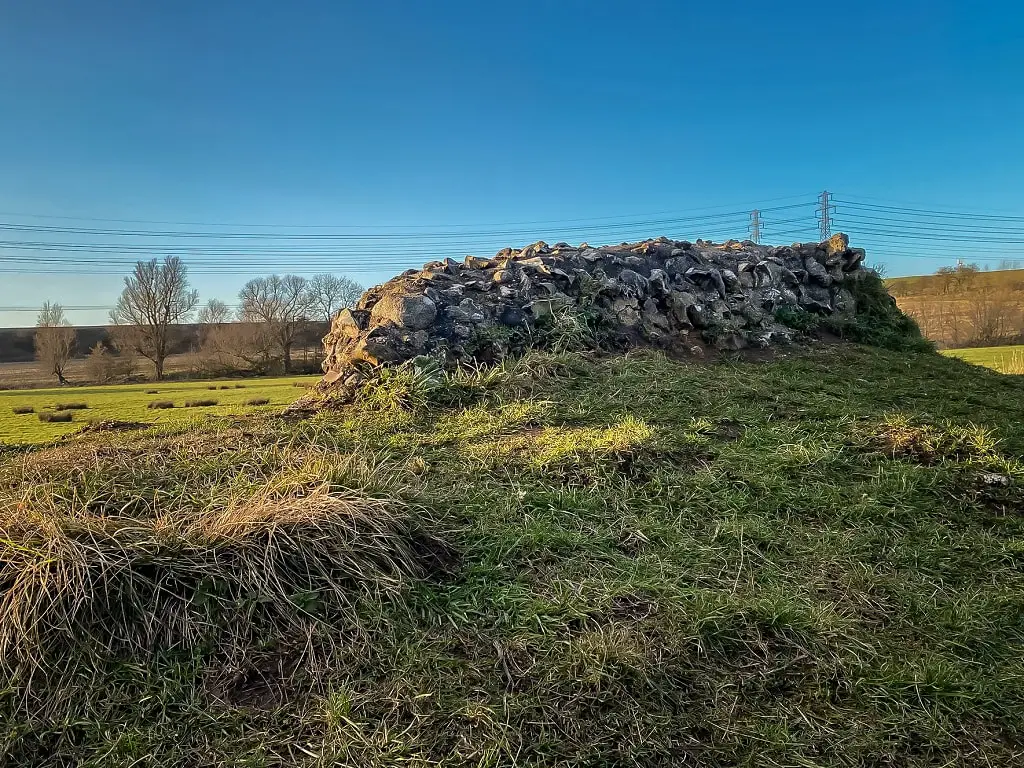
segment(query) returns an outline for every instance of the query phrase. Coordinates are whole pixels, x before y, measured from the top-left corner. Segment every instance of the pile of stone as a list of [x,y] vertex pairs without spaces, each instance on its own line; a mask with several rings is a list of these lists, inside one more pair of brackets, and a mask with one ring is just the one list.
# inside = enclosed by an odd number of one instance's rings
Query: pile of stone
[[462,263],[449,259],[429,263],[366,291],[354,308],[340,312],[325,339],[324,388],[358,385],[369,366],[396,365],[419,356],[433,356],[446,366],[475,359],[499,359],[515,347],[508,339],[532,339],[571,313],[584,313],[601,332],[601,343],[608,346],[638,344],[695,351],[707,345],[731,349],[791,342],[794,331],[779,319],[803,311],[824,315],[853,314],[855,300],[845,285],[866,273],[863,250],[849,247],[847,236],[838,233],[826,242],[773,247],[735,241],[724,243],[674,241],[664,238],[614,246],[591,247],[539,242],[520,249],[505,248],[490,259],[468,255]]

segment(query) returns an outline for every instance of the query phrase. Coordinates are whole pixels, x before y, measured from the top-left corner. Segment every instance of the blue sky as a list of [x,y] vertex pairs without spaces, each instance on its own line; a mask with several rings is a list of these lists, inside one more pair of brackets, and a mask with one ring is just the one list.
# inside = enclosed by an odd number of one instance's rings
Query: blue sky
[[[618,241],[618,234],[698,236],[716,221],[625,226],[637,222],[778,208],[766,213],[766,239],[813,239],[813,197],[826,187],[845,200],[1024,216],[1024,13],[1015,4],[932,2],[575,2],[192,2],[12,2],[0,5],[0,223],[43,227],[274,234],[281,253],[242,257],[264,241],[194,238],[194,282],[203,296],[232,300],[247,274],[333,267],[369,284],[427,260],[431,249],[487,252],[528,239]],[[93,243],[181,243],[181,237],[29,231],[0,232],[2,242],[48,242],[50,251],[0,249],[0,307],[37,305],[48,298],[72,306],[110,306],[120,289],[116,255],[53,249]],[[974,252],[970,243],[917,245],[864,233],[860,239],[891,274],[927,273],[961,255],[994,258],[996,246]],[[312,261],[304,256],[308,234],[383,235],[382,240],[339,240]],[[31,313],[0,312],[0,324],[32,324]],[[104,322],[104,310],[69,312],[75,322]],[[836,225],[857,234],[840,203]],[[470,233],[415,241],[413,233]],[[62,274],[23,274],[33,269],[60,269]]]

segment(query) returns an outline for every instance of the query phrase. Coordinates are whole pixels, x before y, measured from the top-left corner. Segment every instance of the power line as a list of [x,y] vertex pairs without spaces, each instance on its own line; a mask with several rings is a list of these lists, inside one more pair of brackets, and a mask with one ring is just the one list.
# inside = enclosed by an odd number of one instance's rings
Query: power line
[[[841,199],[837,198],[835,202],[840,202],[846,205],[860,207],[867,207],[897,211],[902,211],[920,214],[931,214],[944,216],[978,218],[991,218],[1017,220],[1024,220],[1024,216],[1006,213],[980,213],[969,210],[950,210],[942,211],[907,203],[899,203],[895,206],[891,205],[880,205],[862,202],[864,200],[879,200],[875,198],[862,198],[858,200],[858,196],[843,194]],[[854,201],[847,200],[848,197],[854,198]]]
[[[173,226],[195,226],[312,229],[370,228],[363,225],[315,224],[310,223],[298,224],[268,223],[221,223],[117,218],[85,217],[28,213],[0,212],[0,216],[23,218],[123,223],[147,224]],[[481,225],[453,224],[436,224],[424,225],[420,224],[394,225],[399,227],[410,228],[479,226],[493,227],[545,225],[610,220],[620,218],[628,219],[673,213],[678,213],[680,209],[671,209],[648,214],[626,214],[608,217],[595,217],[559,220],[541,220],[497,223]],[[733,208],[748,209],[748,205],[723,204],[683,210],[688,213],[717,210],[724,208]],[[760,202],[777,202],[786,200],[805,199],[810,195],[799,194],[765,199]]]
[[[497,250],[507,242],[506,238],[518,236],[529,243],[537,239],[538,232],[485,231],[454,233],[433,232],[413,234],[318,234],[298,236],[284,233],[198,232],[108,229],[0,223],[0,231],[43,233],[48,239],[0,239],[0,272],[10,274],[109,274],[131,268],[137,259],[174,255],[185,258],[190,270],[198,274],[251,274],[258,271],[285,271],[303,274],[332,270],[357,273],[404,269],[426,261]],[[698,216],[607,224],[576,228],[590,240],[596,235],[606,241],[621,237],[623,242],[650,236],[652,226],[667,225],[662,231],[679,238],[691,232],[705,238],[740,239],[744,231],[748,214],[739,210]],[[779,205],[758,210],[775,212],[811,210],[810,200],[799,204]],[[804,215],[779,219],[775,225],[806,221]],[[431,243],[418,241],[420,236],[435,238]]]
[[857,212],[847,215],[844,208],[844,214],[834,217],[842,223],[861,224],[869,226],[881,225],[885,226],[896,224],[902,227],[910,227],[931,230],[935,228],[941,228],[946,230],[975,233],[981,236],[998,235],[1004,234],[1024,236],[1024,226],[1019,227],[1009,226],[988,226],[962,222],[954,222],[923,220],[904,217],[865,215]]
[[[28,225],[0,221],[0,231],[81,235],[85,236],[195,238],[215,240],[226,239],[277,240],[300,241],[312,240],[321,241],[418,241],[437,238],[446,240],[476,237],[512,238],[534,236],[541,233],[537,230],[424,231],[399,233],[375,232],[356,234],[332,233],[328,234],[244,232],[178,231],[168,230],[129,230],[114,228],[106,229],[44,225]],[[686,224],[700,225],[748,216],[744,210],[724,213],[618,222],[614,223],[582,225],[552,229],[556,234],[596,233],[641,227],[673,226]],[[762,209],[766,211],[792,210],[808,205],[801,203]]]
[[838,229],[847,232],[857,244],[870,248],[873,257],[939,260],[962,258],[990,261],[1024,254],[1024,217],[868,203],[837,197],[827,190],[816,198],[753,209],[710,212],[655,218],[655,213],[631,220],[624,216],[566,220],[558,227],[526,229],[527,222],[485,226],[439,225],[417,232],[402,228],[340,227],[313,225],[330,231],[291,231],[296,225],[237,225],[39,216],[35,218],[206,227],[186,230],[52,225],[0,221],[0,274],[60,274],[117,275],[131,269],[139,259],[180,255],[194,274],[245,275],[280,271],[306,275],[329,271],[379,275],[421,265],[424,261],[491,253],[510,242],[580,238],[594,242],[629,241],[664,233],[676,239],[745,239],[774,242],[825,239]]

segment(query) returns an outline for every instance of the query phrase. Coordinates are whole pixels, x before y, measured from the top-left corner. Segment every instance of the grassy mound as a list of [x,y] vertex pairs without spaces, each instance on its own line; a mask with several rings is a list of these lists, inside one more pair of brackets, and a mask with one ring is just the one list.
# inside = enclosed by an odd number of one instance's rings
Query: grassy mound
[[788,353],[768,362],[680,363],[651,352],[609,358],[542,352],[483,372],[444,375],[424,364],[395,371],[363,392],[359,402],[298,421],[256,416],[231,429],[82,435],[50,447],[8,454],[0,465],[2,632],[0,696],[0,762],[18,765],[66,764],[456,766],[1015,765],[1020,763],[1024,724],[1024,382],[936,355],[836,346]]

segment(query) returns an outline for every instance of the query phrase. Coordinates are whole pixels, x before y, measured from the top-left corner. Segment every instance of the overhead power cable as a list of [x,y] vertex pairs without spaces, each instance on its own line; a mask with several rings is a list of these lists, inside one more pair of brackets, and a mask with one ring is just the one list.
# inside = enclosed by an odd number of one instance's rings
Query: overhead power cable
[[920,217],[941,218],[954,219],[1019,221],[1024,222],[1024,216],[1005,214],[987,213],[983,214],[964,211],[936,210],[920,208],[890,206],[886,206],[868,203],[863,203],[842,199],[834,199],[834,202],[850,208],[905,213]]
[[[26,213],[0,212],[0,216],[15,218],[24,218],[117,223],[147,224],[169,226],[251,227],[256,228],[303,229],[375,229],[375,227],[362,225],[267,223],[218,223],[204,222],[88,217]],[[617,219],[631,219],[676,213],[695,213],[718,210],[725,208],[748,210],[752,204],[725,204],[689,209],[672,209],[644,214],[624,214],[615,216],[507,222],[479,225],[455,224],[420,224],[394,225],[399,228],[428,229],[439,227],[485,226],[491,227],[547,225],[601,221],[609,221]],[[814,195],[791,195],[762,200],[761,203],[800,199],[805,200],[811,199]]]
[[[28,225],[0,221],[0,230],[6,231],[93,236],[133,237],[198,238],[214,240],[231,239],[307,241],[372,241],[474,238],[486,237],[490,238],[531,236],[538,234],[536,230],[427,231],[394,233],[325,233],[319,234],[297,233],[234,232],[106,229],[44,225]],[[747,217],[747,212],[726,213],[588,225],[560,226],[551,230],[559,234],[601,232],[649,227],[711,224],[732,218]],[[762,213],[801,208],[803,203],[762,209]]]

